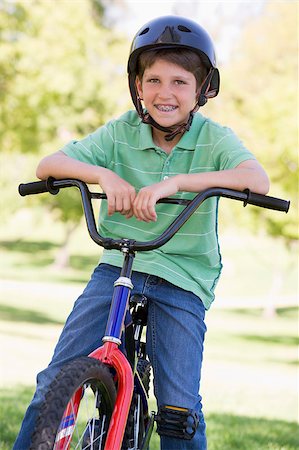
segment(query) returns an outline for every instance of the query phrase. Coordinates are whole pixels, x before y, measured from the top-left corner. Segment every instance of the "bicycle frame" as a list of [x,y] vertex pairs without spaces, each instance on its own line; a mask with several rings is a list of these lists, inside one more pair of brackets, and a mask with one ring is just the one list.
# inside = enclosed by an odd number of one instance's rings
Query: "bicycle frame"
[[[114,369],[117,375],[118,387],[116,401],[110,423],[106,439],[105,450],[120,450],[126,425],[134,388],[134,374],[129,362],[119,347],[121,343],[121,337],[124,325],[124,320],[127,309],[130,292],[133,287],[131,280],[132,268],[134,253],[124,250],[124,262],[120,277],[115,282],[109,316],[106,327],[105,335],[103,338],[103,345],[92,352],[88,356],[99,360]],[[59,450],[66,449],[67,438],[72,432],[72,425],[75,421],[81,399],[81,389],[79,389],[72,398],[62,419],[63,426],[58,434],[58,438],[55,445],[55,450]]]
[[130,364],[127,359],[118,347],[121,343],[121,336],[124,325],[124,320],[127,309],[130,292],[133,287],[131,280],[132,268],[134,253],[124,251],[124,262],[120,277],[114,284],[114,290],[105,335],[103,339],[104,345],[88,355],[98,359],[112,367],[116,370],[118,382],[118,388],[116,401],[106,439],[105,450],[113,450],[120,449],[125,429],[134,387],[134,375]]
[[[118,388],[115,406],[111,418],[106,440],[105,450],[120,450],[122,442],[134,388],[134,373],[128,360],[119,348],[130,294],[133,287],[131,280],[132,268],[135,251],[146,251],[156,249],[168,242],[190,217],[193,213],[206,199],[214,196],[230,198],[244,202],[244,206],[251,204],[262,207],[287,212],[289,208],[289,202],[284,200],[253,193],[248,190],[242,192],[223,188],[211,188],[196,195],[193,200],[171,199],[162,199],[158,202],[181,204],[185,207],[168,228],[155,240],[144,242],[138,242],[134,240],[124,239],[115,240],[103,237],[97,232],[92,206],[91,199],[101,199],[106,198],[105,194],[94,193],[90,192],[85,183],[75,179],[57,180],[50,178],[48,180],[19,185],[19,194],[26,195],[47,192],[57,194],[60,188],[74,186],[80,189],[87,226],[91,238],[99,245],[107,249],[118,249],[124,254],[124,261],[120,276],[115,282],[110,311],[102,346],[93,351],[89,356],[101,361],[114,369],[117,375]],[[67,408],[62,420],[63,426],[57,436],[55,450],[65,449],[67,438],[72,432],[72,423],[76,417],[81,399],[81,388],[73,396],[72,405]],[[144,449],[148,444],[149,437],[146,435],[143,445]],[[149,427],[151,429],[154,421],[150,419]],[[136,381],[138,385],[138,376],[136,372]]]

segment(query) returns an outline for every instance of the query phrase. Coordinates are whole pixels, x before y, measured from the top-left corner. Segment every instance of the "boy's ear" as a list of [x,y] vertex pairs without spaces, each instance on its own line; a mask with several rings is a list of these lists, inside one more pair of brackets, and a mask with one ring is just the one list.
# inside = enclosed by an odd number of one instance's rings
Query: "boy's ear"
[[142,88],[142,84],[141,81],[137,75],[135,82],[136,89],[138,94],[139,98],[142,99],[143,92]]

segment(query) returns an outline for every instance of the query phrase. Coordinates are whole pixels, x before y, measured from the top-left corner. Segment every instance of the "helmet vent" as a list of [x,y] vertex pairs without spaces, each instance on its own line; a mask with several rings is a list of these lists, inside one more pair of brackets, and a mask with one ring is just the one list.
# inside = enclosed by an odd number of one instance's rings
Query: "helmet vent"
[[149,31],[149,27],[146,28],[139,33],[139,36],[141,36],[145,34]]
[[188,28],[182,25],[178,25],[178,30],[182,31],[183,32],[190,32],[192,31]]

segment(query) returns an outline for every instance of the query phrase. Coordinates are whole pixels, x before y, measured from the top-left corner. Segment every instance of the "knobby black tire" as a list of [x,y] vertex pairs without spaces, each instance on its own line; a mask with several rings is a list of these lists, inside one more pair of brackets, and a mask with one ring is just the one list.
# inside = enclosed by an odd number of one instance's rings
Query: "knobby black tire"
[[139,374],[146,392],[148,395],[150,386],[151,366],[151,363],[146,359],[140,359],[138,362],[137,366],[137,370]]
[[[68,403],[76,391],[83,386],[89,386],[91,392],[94,396],[95,400],[92,399],[96,406],[97,420],[97,433],[101,424],[102,442],[102,446],[97,448],[103,448],[112,412],[114,407],[116,396],[116,390],[112,375],[109,369],[104,364],[97,360],[89,357],[81,357],[72,361],[64,366],[51,384],[38,418],[36,423],[36,427],[32,437],[30,450],[52,450],[54,446],[56,438],[64,412]],[[86,444],[90,438],[85,435],[88,433],[85,431],[84,435],[85,449],[96,448]],[[90,423],[95,427],[95,421],[90,417]],[[70,448],[83,448],[81,447],[76,447],[71,445]],[[82,400],[79,407],[84,406]]]

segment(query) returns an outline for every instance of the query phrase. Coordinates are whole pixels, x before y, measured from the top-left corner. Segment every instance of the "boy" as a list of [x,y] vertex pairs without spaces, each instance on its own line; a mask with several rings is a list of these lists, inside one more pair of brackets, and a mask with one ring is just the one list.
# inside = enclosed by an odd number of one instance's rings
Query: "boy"
[[[152,21],[141,28],[133,40],[128,65],[130,93],[137,112],[131,110],[81,141],[71,142],[60,151],[43,159],[37,169],[37,176],[42,179],[52,176],[58,178],[73,177],[92,184],[99,184],[107,196],[107,202],[102,202],[100,218],[100,232],[105,236],[134,238],[142,241],[160,234],[179,212],[179,206],[156,204],[159,198],[173,195],[189,198],[204,189],[217,186],[242,190],[246,188],[265,195],[269,188],[268,178],[261,166],[230,129],[222,127],[196,112],[208,99],[218,95],[219,75],[216,65],[213,45],[209,36],[198,24],[183,17],[167,16]],[[154,391],[160,411],[165,404],[190,409],[190,415],[198,418],[197,430],[192,440],[184,440],[165,435],[161,436],[161,450],[206,450],[205,425],[199,392],[205,326],[204,317],[214,298],[214,289],[220,275],[222,265],[217,236],[217,199],[210,199],[198,210],[173,239],[159,250],[141,253],[135,257],[132,293],[141,293],[147,297],[149,304],[147,350],[154,369]],[[101,263],[95,270],[85,290],[76,302],[63,330],[49,367],[39,374],[36,393],[24,419],[21,431],[15,444],[14,450],[26,450],[45,391],[61,366],[75,357],[90,354],[104,334],[114,280],[118,278],[123,257],[116,251],[104,252]]]

